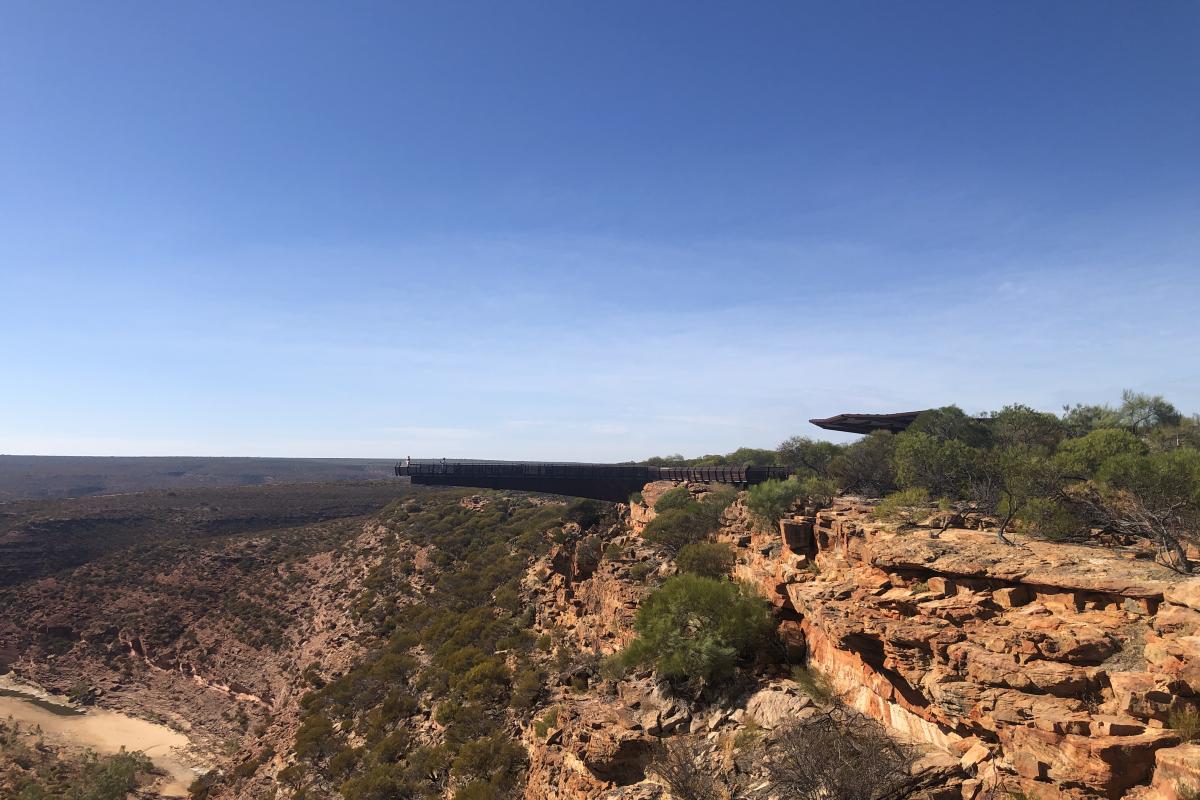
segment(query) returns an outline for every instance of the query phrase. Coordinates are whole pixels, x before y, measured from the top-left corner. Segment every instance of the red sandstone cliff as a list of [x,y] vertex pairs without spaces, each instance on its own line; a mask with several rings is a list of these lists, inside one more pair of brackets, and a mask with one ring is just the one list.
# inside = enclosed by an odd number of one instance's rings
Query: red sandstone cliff
[[860,503],[841,500],[833,508],[783,521],[779,531],[757,532],[739,505],[729,510],[721,535],[738,548],[737,577],[757,584],[779,609],[785,636],[806,651],[809,667],[827,676],[846,702],[906,735],[959,754],[975,779],[964,783],[963,797],[975,797],[982,787],[998,780],[1032,798],[1175,798],[1174,783],[1200,782],[1197,745],[1181,745],[1179,735],[1164,726],[1172,709],[1193,708],[1200,691],[1200,579],[1187,580],[1134,552],[1033,541],[1005,547],[989,532],[954,528],[935,540],[924,530],[899,531],[869,519]]

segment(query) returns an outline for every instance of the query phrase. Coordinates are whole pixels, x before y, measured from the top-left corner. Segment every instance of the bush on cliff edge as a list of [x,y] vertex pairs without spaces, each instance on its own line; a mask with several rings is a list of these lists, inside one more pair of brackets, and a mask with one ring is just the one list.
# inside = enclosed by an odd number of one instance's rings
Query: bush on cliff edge
[[735,553],[727,543],[706,541],[690,544],[681,549],[675,560],[680,572],[712,578],[721,578],[729,575],[735,563]]
[[716,490],[709,493],[701,500],[696,500],[685,487],[677,487],[664,494],[655,505],[657,515],[646,527],[642,537],[648,542],[674,554],[688,545],[705,540],[719,527],[722,513],[736,498],[736,493],[730,490]]
[[620,658],[625,666],[652,665],[662,677],[672,681],[696,680],[708,684],[729,678],[733,673],[739,660],[752,655],[765,641],[774,626],[766,602],[743,585],[696,575],[682,574],[671,578],[645,600],[638,612],[635,627],[638,637]]
[[762,527],[768,530],[776,528],[780,520],[797,504],[810,504],[818,506],[826,506],[831,502],[836,492],[836,488],[832,481],[814,476],[810,476],[800,480],[794,476],[785,480],[769,480],[751,487],[748,492],[746,503],[747,508]]

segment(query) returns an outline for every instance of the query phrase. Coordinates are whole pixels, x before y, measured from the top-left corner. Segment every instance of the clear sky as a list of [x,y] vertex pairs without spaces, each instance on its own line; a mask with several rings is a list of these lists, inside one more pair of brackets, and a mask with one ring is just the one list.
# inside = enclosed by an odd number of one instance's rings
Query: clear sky
[[953,403],[975,412],[1017,401],[1056,411],[1066,401],[1114,401],[1123,387],[1163,393],[1187,411],[1200,411],[1200,11],[1195,2],[493,2],[0,2],[0,453],[472,457],[621,460],[677,451],[691,456],[821,433],[805,420],[845,411],[897,411]]

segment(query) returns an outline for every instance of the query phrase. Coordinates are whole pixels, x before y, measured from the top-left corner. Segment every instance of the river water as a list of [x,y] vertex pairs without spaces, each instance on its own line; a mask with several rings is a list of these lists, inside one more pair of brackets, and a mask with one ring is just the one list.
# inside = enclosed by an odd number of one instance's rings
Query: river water
[[11,718],[27,729],[38,725],[47,740],[78,748],[87,748],[101,754],[117,753],[122,747],[129,751],[143,751],[167,777],[161,779],[154,788],[159,794],[168,797],[188,797],[187,788],[198,775],[186,753],[190,743],[186,735],[162,725],[109,710],[90,708],[83,710],[67,705],[34,688],[16,681],[6,675],[0,675],[0,719]]

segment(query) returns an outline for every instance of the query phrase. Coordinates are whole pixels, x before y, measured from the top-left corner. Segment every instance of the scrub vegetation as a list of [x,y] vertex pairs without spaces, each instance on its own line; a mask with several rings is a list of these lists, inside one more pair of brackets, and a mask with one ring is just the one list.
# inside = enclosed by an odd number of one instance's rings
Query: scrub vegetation
[[677,685],[689,683],[699,690],[731,679],[739,663],[752,656],[774,627],[766,602],[749,588],[734,582],[690,574],[680,574],[669,579],[639,606],[635,627],[638,637],[620,657],[623,666],[652,665],[660,676]]
[[151,762],[143,754],[124,752],[103,756],[89,751],[78,755],[55,751],[48,747],[36,733],[23,729],[17,724],[0,720],[0,796],[24,800],[124,800],[153,770]]
[[970,416],[954,405],[925,412],[903,433],[875,432],[845,446],[793,436],[773,450],[743,448],[727,455],[688,460],[673,456],[646,462],[668,464],[751,464],[788,466],[797,474],[787,481],[769,481],[750,490],[747,505],[764,526],[771,526],[796,503],[819,504],[835,491],[881,498],[877,517],[912,526],[934,517],[943,530],[959,512],[969,511],[994,517],[998,539],[1008,543],[1014,530],[1051,540],[1085,540],[1099,531],[1121,539],[1145,539],[1158,546],[1164,563],[1181,572],[1193,571],[1186,550],[1200,528],[1200,415],[1187,416],[1162,397],[1126,391],[1118,405],[1073,405],[1056,415],[1015,404],[985,415]]
[[[371,622],[369,655],[351,669],[303,698],[303,722],[294,740],[299,763],[280,774],[300,798],[328,797],[331,791],[349,800],[399,797],[474,800],[505,797],[519,784],[527,757],[511,733],[510,713],[528,723],[549,679],[538,657],[541,644],[532,632],[533,609],[522,606],[517,584],[531,558],[545,553],[567,525],[599,522],[608,508],[586,500],[570,504],[536,502],[527,498],[496,496],[484,510],[471,510],[458,503],[461,492],[430,493],[387,509],[380,517],[396,536],[354,608],[362,620]],[[414,567],[408,554],[410,545],[430,548],[433,567],[422,572],[430,590],[417,593],[409,579]],[[424,709],[430,709],[442,732],[437,742],[419,740]],[[539,719],[545,728],[554,723],[547,714]]]

